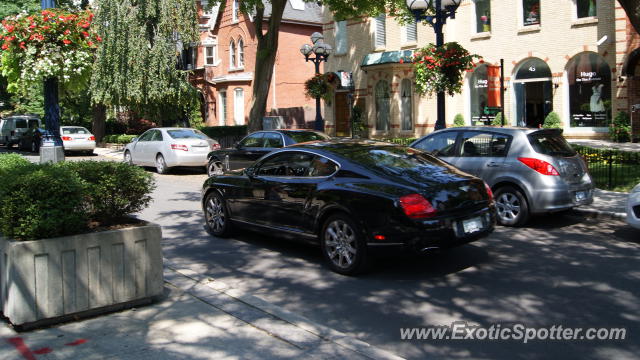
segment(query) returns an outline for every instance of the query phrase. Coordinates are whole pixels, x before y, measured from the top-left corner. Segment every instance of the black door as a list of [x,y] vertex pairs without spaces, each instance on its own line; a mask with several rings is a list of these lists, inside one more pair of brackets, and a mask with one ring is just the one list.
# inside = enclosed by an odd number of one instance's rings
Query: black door
[[230,152],[227,156],[229,156],[229,168],[233,170],[238,169],[246,168],[251,165],[262,156],[267,153],[263,147],[264,141],[263,137],[264,133],[261,132],[252,134],[246,137],[238,143],[235,150]]

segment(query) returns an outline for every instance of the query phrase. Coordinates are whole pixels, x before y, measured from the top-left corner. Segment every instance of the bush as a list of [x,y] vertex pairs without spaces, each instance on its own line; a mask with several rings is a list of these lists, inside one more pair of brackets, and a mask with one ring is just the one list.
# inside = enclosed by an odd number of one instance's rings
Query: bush
[[543,128],[561,128],[561,120],[558,114],[554,112],[550,112],[545,118]]
[[103,141],[105,143],[127,144],[131,142],[137,135],[116,134],[114,135],[108,135],[104,136]]
[[18,154],[12,153],[6,154],[0,154],[0,176],[3,176],[2,171],[14,168],[14,167],[19,166],[29,165],[31,163],[23,157]]
[[630,118],[628,113],[620,110],[617,114],[612,123],[609,127],[609,136],[613,142],[626,142],[630,141],[631,137],[631,133]]
[[152,199],[150,195],[156,186],[152,175],[141,168],[123,163],[111,162],[81,161],[79,162],[65,162],[57,165],[79,176],[86,184],[84,204],[84,208],[90,219],[105,224],[111,224],[129,215],[140,211],[146,208]]
[[246,125],[241,125],[239,126],[210,126],[201,128],[200,130],[212,139],[216,139],[229,136],[243,136],[247,135],[248,129]]
[[9,170],[11,176],[2,176],[0,183],[0,206],[3,210],[0,214],[0,232],[11,238],[22,240],[29,240],[62,236],[80,233],[87,229],[87,216],[83,208],[83,194],[85,185],[78,175],[56,166],[48,165],[23,165],[19,164]]
[[466,125],[465,122],[464,118],[462,114],[456,114],[454,118],[453,125],[453,127],[461,127]]
[[[491,123],[491,125],[496,126],[502,126],[502,114],[500,111],[496,116]],[[505,126],[509,126],[509,122],[507,118],[505,116]]]

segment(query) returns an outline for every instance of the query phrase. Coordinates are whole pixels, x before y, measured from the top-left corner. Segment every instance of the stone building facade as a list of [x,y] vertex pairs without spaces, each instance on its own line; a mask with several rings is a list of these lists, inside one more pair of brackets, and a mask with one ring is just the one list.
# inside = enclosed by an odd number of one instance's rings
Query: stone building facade
[[[478,124],[482,121],[491,121],[496,105],[487,100],[487,71],[489,66],[499,66],[502,58],[504,62],[504,108],[507,125],[539,127],[551,111],[559,115],[566,136],[594,138],[606,136],[611,119],[620,111],[630,112],[632,104],[640,103],[640,83],[638,35],[631,27],[624,11],[615,0],[462,0],[454,19],[449,19],[444,29],[445,41],[457,41],[470,51],[483,57],[483,62],[466,74],[462,93],[446,98],[446,121],[450,125],[457,114],[461,114],[467,124]],[[327,64],[327,71],[353,72],[353,89],[347,91],[351,104],[358,104],[364,109],[371,137],[414,137],[432,131],[436,117],[436,97],[418,96],[412,89],[412,65],[398,60],[418,48],[435,41],[434,29],[424,24],[401,26],[394,18],[387,16],[353,19],[343,23],[334,21],[329,11],[324,11],[324,32],[328,43],[343,44],[344,53],[334,55]],[[340,133],[348,119],[337,101],[325,108],[328,132]]]

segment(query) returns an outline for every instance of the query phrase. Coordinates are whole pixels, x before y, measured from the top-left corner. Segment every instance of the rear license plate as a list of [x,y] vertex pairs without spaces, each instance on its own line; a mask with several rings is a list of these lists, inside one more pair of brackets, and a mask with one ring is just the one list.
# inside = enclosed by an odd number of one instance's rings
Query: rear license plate
[[583,191],[579,191],[575,193],[575,197],[576,201],[582,201],[587,199],[587,192]]
[[483,228],[483,223],[481,218],[479,217],[469,219],[465,220],[462,221],[462,225],[463,231],[465,235],[474,233],[482,230]]

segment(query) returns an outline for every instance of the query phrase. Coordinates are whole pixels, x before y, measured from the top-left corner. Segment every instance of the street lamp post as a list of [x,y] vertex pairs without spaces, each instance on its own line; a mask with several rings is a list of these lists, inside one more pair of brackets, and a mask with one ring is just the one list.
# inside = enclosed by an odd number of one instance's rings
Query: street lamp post
[[[306,62],[311,61],[315,64],[315,73],[320,75],[320,63],[324,61],[325,63],[333,50],[329,44],[324,43],[324,36],[320,33],[316,32],[311,35],[311,40],[313,45],[305,44],[301,46],[300,51],[305,57]],[[315,129],[319,131],[324,131],[324,124],[321,113],[320,97],[316,95],[316,116],[314,126]],[[311,57],[312,54],[316,56]]]
[[[461,0],[406,0],[407,6],[417,21],[415,22],[426,21],[431,24],[434,29],[436,36],[436,47],[441,47],[444,43],[444,36],[442,30],[443,26],[448,18],[454,19],[457,8],[460,4]],[[437,93],[437,118],[435,126],[435,130],[446,129],[445,112],[445,93],[441,91]],[[426,15],[426,10],[431,7],[435,8],[435,14],[431,15]]]

